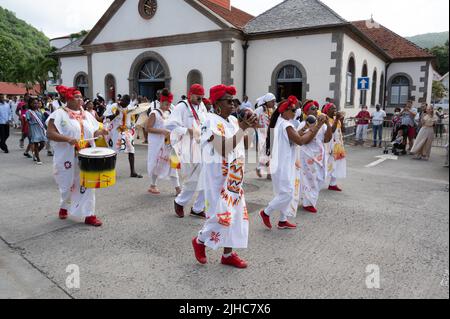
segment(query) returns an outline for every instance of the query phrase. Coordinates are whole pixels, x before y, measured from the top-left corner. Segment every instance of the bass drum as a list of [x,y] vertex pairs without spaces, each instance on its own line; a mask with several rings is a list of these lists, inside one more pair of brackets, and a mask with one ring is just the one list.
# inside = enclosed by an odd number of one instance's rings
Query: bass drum
[[80,151],[78,155],[80,171],[80,183],[82,187],[89,189],[97,189],[106,188],[116,185],[116,168],[117,155],[115,151],[107,148],[88,148]]

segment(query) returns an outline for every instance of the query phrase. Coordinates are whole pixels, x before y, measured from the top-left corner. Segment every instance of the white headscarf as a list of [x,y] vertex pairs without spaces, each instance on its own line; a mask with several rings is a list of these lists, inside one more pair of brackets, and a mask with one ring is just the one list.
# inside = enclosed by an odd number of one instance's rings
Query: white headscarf
[[259,107],[265,104],[264,97],[263,95],[262,97],[261,97],[256,100],[257,106],[258,107]]
[[264,102],[265,103],[273,101],[276,101],[276,99],[275,95],[271,93],[267,93],[263,98]]

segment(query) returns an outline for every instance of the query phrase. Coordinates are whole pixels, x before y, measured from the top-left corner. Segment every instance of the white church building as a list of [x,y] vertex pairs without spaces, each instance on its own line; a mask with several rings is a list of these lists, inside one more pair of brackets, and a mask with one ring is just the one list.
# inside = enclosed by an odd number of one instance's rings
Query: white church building
[[[275,93],[279,100],[292,94],[303,100],[314,99],[323,104],[327,98],[334,99],[335,103],[349,115],[357,113],[361,105],[372,107],[379,104],[385,107],[389,112],[411,100],[417,105],[423,102],[431,103],[431,94],[434,56],[372,20],[366,21],[348,22],[319,0],[287,0],[258,16],[254,17],[230,5],[230,0],[115,0],[110,7],[87,36],[60,49],[56,54],[59,58],[62,84],[79,87],[89,98],[100,92],[109,98],[118,94],[135,94],[154,98],[156,90],[167,86],[179,100],[193,83],[200,83],[207,89],[221,83],[237,86],[239,99],[248,94],[251,101],[268,92]],[[367,77],[368,88],[364,91],[358,89],[358,78]]]

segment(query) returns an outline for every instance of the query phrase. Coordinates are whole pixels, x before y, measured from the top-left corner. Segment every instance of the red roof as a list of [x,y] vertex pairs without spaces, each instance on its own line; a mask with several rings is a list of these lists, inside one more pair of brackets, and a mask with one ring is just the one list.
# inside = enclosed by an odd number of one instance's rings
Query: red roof
[[248,22],[255,17],[235,7],[231,6],[231,11],[217,4],[211,2],[207,0],[199,0],[200,3],[204,5],[209,9],[224,19],[235,27],[239,29],[243,29],[243,28]]
[[[11,95],[23,95],[27,92],[24,84],[22,83],[17,83],[19,84],[4,82],[0,82],[0,94]],[[40,85],[37,84],[29,92],[32,95],[36,95],[40,94],[41,90]]]
[[371,40],[380,48],[383,50],[394,60],[399,59],[428,58],[433,58],[434,56],[418,46],[383,26],[376,23],[377,22],[369,23],[365,20],[363,21],[358,21],[352,22],[353,25]]

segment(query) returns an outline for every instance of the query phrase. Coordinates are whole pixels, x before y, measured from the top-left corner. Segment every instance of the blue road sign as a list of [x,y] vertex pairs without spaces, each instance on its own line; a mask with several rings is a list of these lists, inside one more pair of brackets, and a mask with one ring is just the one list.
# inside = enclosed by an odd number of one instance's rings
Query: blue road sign
[[358,78],[358,90],[369,90],[370,85],[370,81],[369,77],[360,77],[362,78]]

